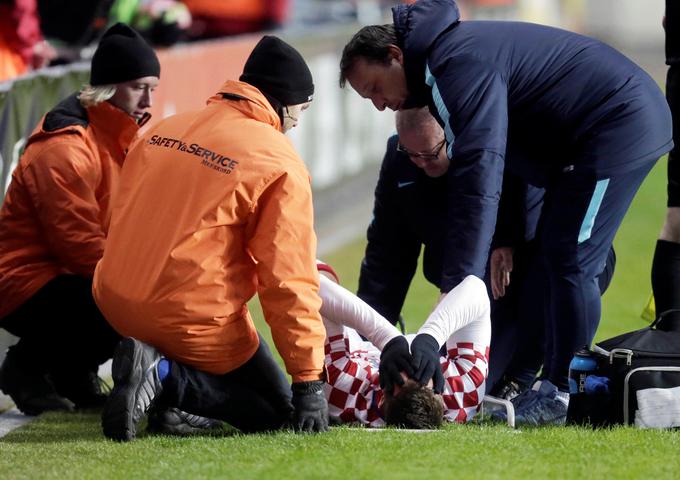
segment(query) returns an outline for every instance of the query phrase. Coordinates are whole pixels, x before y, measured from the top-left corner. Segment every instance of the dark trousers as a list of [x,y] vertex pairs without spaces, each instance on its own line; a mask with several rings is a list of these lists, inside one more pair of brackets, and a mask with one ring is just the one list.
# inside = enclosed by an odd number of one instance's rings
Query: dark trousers
[[96,371],[99,365],[111,358],[116,345],[120,337],[107,322],[99,310],[91,294],[92,279],[75,275],[61,275],[50,281],[16,310],[0,320],[0,326],[19,338],[19,342],[10,348],[13,356],[28,370],[38,373],[60,373],[80,371]]
[[492,331],[489,364],[489,374],[487,380],[488,391],[492,391],[505,374],[524,385],[531,383],[541,367],[543,360],[544,300],[540,291],[542,285],[530,285],[527,281],[529,272],[535,262],[535,242],[528,242],[514,250],[512,279],[504,296],[497,300],[491,300],[491,319]]
[[677,157],[680,155],[680,123],[680,65],[674,64],[668,68],[666,83],[666,97],[670,108],[673,121],[673,137],[675,144],[668,156],[668,184],[667,188],[668,192],[668,207],[680,207],[680,158]]
[[260,345],[257,351],[245,364],[231,372],[221,375],[210,374],[177,362],[171,362],[170,374],[163,380],[163,392],[159,402],[161,406],[176,407],[189,413],[222,420],[244,432],[259,432],[279,429],[287,423],[293,411],[291,400],[291,389],[286,377],[274,359],[270,350],[264,339],[260,335]]
[[546,195],[538,230],[538,253],[543,271],[539,269],[533,274],[540,276],[533,281],[546,286],[546,334],[543,376],[562,389],[567,389],[568,367],[574,352],[585,345],[590,345],[599,323],[601,308],[601,301],[598,277],[603,270],[613,239],[634,196],[655,162],[650,163],[634,171],[604,179],[598,179],[591,174],[574,170],[561,174],[546,190]]
[[[524,386],[530,385],[541,370],[545,354],[545,328],[548,291],[544,282],[545,274],[542,261],[537,254],[535,240],[525,244],[515,252],[512,279],[504,297],[491,301],[492,338],[490,352],[489,375],[486,383],[490,392],[504,375]],[[606,265],[597,278],[599,295],[603,295],[610,283],[615,269],[616,256],[612,246],[607,254]]]

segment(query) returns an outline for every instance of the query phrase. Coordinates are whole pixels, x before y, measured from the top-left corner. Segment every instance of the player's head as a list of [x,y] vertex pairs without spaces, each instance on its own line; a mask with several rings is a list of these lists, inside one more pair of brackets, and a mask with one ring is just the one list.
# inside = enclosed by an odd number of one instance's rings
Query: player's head
[[382,407],[383,417],[387,425],[404,428],[419,429],[435,429],[440,427],[443,422],[444,407],[441,395],[435,393],[431,386],[423,385],[411,379],[407,379],[403,385],[395,388],[392,393],[385,391]]
[[272,106],[278,113],[284,133],[297,125],[301,113],[308,108],[313,98],[314,88],[312,74],[303,57],[296,49],[277,37],[267,35],[260,40],[251,53],[246,62],[240,80],[256,87],[265,95]]
[[82,105],[86,107],[93,106],[107,100],[139,121],[152,105],[152,93],[158,84],[160,77],[160,64],[154,50],[136,31],[124,24],[117,23],[105,32],[92,58],[90,81],[80,92],[79,99]]
[[361,97],[370,99],[378,110],[382,111],[386,108],[393,110],[399,110],[407,99],[409,93],[407,85],[403,53],[397,43],[397,37],[394,25],[381,25],[366,26],[357,32],[344,48],[340,63],[340,86],[344,87],[348,81],[352,87]]
[[450,165],[450,161],[447,155],[446,141],[443,130],[426,107],[398,111],[396,115],[396,126],[399,137],[398,149],[409,156],[410,160],[430,177],[440,177],[446,173]]

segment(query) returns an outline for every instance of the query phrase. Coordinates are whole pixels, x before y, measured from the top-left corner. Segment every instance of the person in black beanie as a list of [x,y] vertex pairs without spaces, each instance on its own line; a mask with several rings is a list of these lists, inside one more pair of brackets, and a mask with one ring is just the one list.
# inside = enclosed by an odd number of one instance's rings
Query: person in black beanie
[[105,400],[97,374],[98,366],[111,357],[118,337],[98,310],[91,295],[92,276],[103,251],[109,225],[112,197],[118,186],[118,179],[127,149],[140,127],[148,118],[152,92],[159,82],[160,65],[155,53],[135,31],[122,24],[116,24],[104,34],[92,60],[91,81],[80,92],[72,94],[47,113],[27,140],[25,150],[14,173],[0,213],[0,327],[19,337],[18,343],[10,348],[0,370],[0,388],[12,398],[22,412],[33,415],[48,411],[102,406]]
[[[114,388],[102,414],[103,433],[109,438],[125,442],[134,439],[139,421],[152,404],[178,408],[197,415],[223,420],[244,432],[259,432],[291,426],[300,431],[325,431],[328,427],[328,405],[323,393],[325,330],[320,316],[319,281],[309,172],[284,133],[297,125],[300,114],[309,106],[315,91],[311,72],[299,52],[279,38],[265,35],[250,53],[239,81],[227,80],[202,110],[170,116],[149,129],[128,154],[105,253],[95,272],[93,291],[97,305],[123,339],[115,351],[113,362]],[[257,293],[276,346],[292,379],[290,384],[251,319],[246,303]],[[148,217],[150,205],[163,205],[163,214]]]
[[668,69],[666,83],[666,96],[673,119],[673,138],[675,146],[668,154],[667,210],[664,224],[656,245],[652,266],[651,277],[656,316],[671,310],[679,310],[668,314],[658,328],[680,330],[680,158],[679,146],[680,141],[680,5],[676,1],[666,0],[666,5],[664,22],[666,62]]
[[264,36],[253,50],[247,60],[239,80],[258,88],[269,102],[279,116],[284,133],[297,125],[299,116],[302,111],[307,109],[313,98],[314,90],[313,78],[309,69],[299,52],[292,47],[275,36]]

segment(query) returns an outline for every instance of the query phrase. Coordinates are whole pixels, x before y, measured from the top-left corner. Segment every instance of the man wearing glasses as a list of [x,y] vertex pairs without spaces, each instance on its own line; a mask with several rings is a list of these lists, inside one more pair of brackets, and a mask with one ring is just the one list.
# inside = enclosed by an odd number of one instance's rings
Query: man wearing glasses
[[[360,273],[358,296],[396,326],[423,246],[423,272],[426,279],[437,288],[441,286],[446,237],[448,185],[446,176],[450,163],[446,153],[444,132],[426,108],[399,110],[396,114],[397,135],[392,136],[388,141],[375,194],[373,219],[367,231],[368,242]],[[496,343],[487,387],[503,390],[504,385],[500,380],[509,363],[515,373],[527,371],[528,381],[532,380],[541,363],[541,336],[537,329],[543,318],[535,314],[538,307],[533,301],[529,311],[518,305],[518,294],[512,293],[503,299],[514,263],[513,284],[520,284],[531,254],[530,241],[533,237],[543,194],[541,189],[530,189],[509,179],[504,190],[501,215],[512,221],[500,221],[489,268],[493,297],[499,301],[492,304],[493,328],[503,340]],[[517,341],[509,341],[519,329],[539,333],[538,337],[526,334],[524,344],[531,344],[530,351],[538,353],[538,358],[520,358],[510,361]],[[534,326],[520,325],[514,321],[518,316],[532,318],[523,323],[538,322]],[[382,386],[389,391],[393,387],[388,376],[384,377]],[[501,255],[495,253],[509,251],[514,253]],[[519,291],[520,285],[511,287]]]
[[421,245],[425,245],[423,257],[423,271],[427,280],[436,285],[440,284],[441,262],[444,240],[447,198],[446,188],[447,182],[445,174],[448,170],[450,162],[446,153],[444,132],[425,108],[398,111],[396,115],[397,134],[389,138],[376,189],[373,216],[367,232],[367,246],[360,274],[358,296],[394,324],[398,322],[401,309],[412,278],[416,269]]

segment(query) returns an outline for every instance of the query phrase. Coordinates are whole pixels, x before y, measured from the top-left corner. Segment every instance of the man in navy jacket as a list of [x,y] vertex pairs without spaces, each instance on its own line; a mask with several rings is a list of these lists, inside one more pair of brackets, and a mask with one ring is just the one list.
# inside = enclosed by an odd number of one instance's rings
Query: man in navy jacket
[[[366,252],[361,266],[358,296],[384,316],[393,324],[397,324],[422,249],[424,277],[440,289],[445,246],[443,233],[446,229],[447,187],[446,173],[450,165],[445,150],[446,146],[444,132],[425,107],[399,111],[396,116],[397,135],[389,137],[376,188],[372,222],[368,226]],[[503,192],[489,266],[490,278],[485,280],[494,297],[491,305],[492,337],[486,391],[497,396],[513,396],[530,386],[543,361],[543,306],[542,285],[528,282],[527,273],[537,267],[534,238],[544,190],[521,183],[508,173],[503,184]],[[615,256],[612,248],[607,260],[607,267],[598,278],[601,293],[606,290],[614,270]]]
[[[659,157],[672,148],[670,112],[657,84],[641,69],[614,49],[596,40],[559,29],[516,22],[461,22],[454,0],[420,0],[413,5],[393,7],[394,25],[363,27],[344,48],[341,64],[340,84],[347,82],[363,97],[371,99],[378,110],[427,104],[445,130],[451,167],[447,174],[447,219],[441,292],[448,292],[470,274],[483,278],[494,228],[505,167],[525,181],[547,190],[537,233],[548,304],[546,354],[541,387],[517,398],[518,420],[533,423],[563,422],[568,401],[568,366],[574,351],[592,340],[600,318],[600,298],[597,280],[616,232],[640,184]],[[381,363],[390,372],[409,363],[414,376],[422,382],[434,373],[439,347],[431,336],[419,335],[411,345],[386,345]]]

